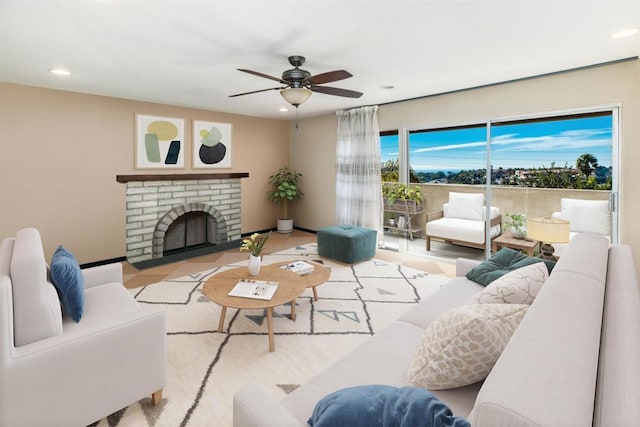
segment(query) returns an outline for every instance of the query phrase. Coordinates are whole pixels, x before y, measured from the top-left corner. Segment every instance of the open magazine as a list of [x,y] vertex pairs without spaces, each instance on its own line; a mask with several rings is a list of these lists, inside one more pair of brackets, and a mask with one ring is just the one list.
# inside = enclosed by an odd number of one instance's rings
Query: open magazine
[[228,294],[230,296],[266,300],[270,300],[275,293],[278,287],[278,283],[276,282],[246,279],[241,279]]
[[287,269],[291,271],[299,274],[304,275],[312,273],[314,269],[313,265],[301,260],[290,263],[281,265],[280,268],[283,269]]

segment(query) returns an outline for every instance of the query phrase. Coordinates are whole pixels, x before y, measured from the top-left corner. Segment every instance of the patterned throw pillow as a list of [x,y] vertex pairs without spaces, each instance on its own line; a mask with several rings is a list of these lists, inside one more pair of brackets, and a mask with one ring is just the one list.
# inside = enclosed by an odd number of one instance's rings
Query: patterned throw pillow
[[484,379],[489,373],[530,306],[518,304],[473,304],[459,307],[444,313],[433,322],[425,331],[417,348],[407,376],[409,384],[433,390],[445,389],[464,386]]
[[547,268],[543,262],[529,265],[510,272],[492,282],[474,296],[472,303],[485,304],[499,304],[503,303],[512,304],[531,304],[549,276]]

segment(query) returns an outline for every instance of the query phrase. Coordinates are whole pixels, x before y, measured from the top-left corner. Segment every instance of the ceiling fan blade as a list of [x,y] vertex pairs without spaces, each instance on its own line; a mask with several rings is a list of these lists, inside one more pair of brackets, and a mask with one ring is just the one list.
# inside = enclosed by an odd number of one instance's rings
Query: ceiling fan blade
[[332,87],[318,86],[311,86],[308,88],[314,92],[317,92],[332,95],[353,98],[357,98],[362,97],[363,93],[355,91],[344,89]]
[[352,74],[345,70],[337,70],[315,75],[308,78],[304,81],[310,83],[313,85],[322,84],[341,80],[346,79],[352,77]]
[[231,95],[228,97],[235,97],[252,94],[268,91],[275,90],[281,90],[285,88],[283,87],[273,87],[275,88],[271,88],[253,91],[242,93]]
[[245,69],[237,69],[240,71],[248,73],[257,76],[265,78],[279,82],[288,86],[289,82],[285,81],[278,77],[275,77],[251,70]]

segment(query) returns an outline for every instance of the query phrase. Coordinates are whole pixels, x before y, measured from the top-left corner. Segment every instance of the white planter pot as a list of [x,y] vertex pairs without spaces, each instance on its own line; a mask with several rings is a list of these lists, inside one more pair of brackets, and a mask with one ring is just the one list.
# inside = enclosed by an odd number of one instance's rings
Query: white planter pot
[[280,218],[277,221],[277,232],[282,233],[291,233],[293,229],[293,219],[291,218],[286,219]]

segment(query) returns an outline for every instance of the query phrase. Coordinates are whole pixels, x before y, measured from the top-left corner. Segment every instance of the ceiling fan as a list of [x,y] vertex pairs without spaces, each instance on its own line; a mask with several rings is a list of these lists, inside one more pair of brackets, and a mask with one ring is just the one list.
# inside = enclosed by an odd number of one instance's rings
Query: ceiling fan
[[296,107],[303,103],[315,92],[338,96],[354,98],[359,98],[363,93],[355,91],[334,87],[320,86],[319,85],[349,78],[353,75],[345,70],[337,70],[323,73],[312,76],[310,72],[299,67],[303,65],[305,61],[305,57],[296,55],[288,58],[289,63],[296,68],[284,71],[281,78],[270,76],[256,71],[245,69],[237,69],[240,71],[279,82],[284,86],[276,87],[230,95],[230,97],[234,97],[274,90],[279,90],[285,100]]

